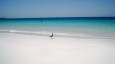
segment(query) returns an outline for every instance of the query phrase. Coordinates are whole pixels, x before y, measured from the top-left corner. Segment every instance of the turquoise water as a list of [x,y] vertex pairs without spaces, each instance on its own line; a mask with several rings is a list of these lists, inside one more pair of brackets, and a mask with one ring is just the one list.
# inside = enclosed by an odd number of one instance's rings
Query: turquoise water
[[77,37],[88,37],[103,38],[115,38],[115,20],[99,20],[91,19],[93,20],[88,19],[84,20],[76,19],[68,19],[70,20],[65,19],[55,20],[57,19],[49,20],[44,19],[40,20],[39,19],[37,20],[0,20],[0,32],[11,33],[15,33],[30,34],[41,35],[45,35],[47,36],[51,34],[52,33],[54,33],[55,36],[61,36],[70,37],[68,36]]

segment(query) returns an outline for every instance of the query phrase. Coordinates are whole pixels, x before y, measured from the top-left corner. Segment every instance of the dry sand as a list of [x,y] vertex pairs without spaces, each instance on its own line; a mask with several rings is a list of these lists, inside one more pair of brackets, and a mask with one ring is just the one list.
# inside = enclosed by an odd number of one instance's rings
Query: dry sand
[[115,64],[115,39],[87,39],[81,38],[83,39],[77,38],[69,38],[59,37],[55,37],[52,39],[48,37],[42,36],[28,35],[16,34],[0,33],[0,64]]

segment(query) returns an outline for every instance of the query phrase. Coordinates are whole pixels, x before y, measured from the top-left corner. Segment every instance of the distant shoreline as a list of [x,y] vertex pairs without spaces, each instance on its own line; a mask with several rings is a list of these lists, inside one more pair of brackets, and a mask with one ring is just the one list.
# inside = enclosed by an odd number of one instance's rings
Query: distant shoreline
[[89,19],[94,20],[92,19],[97,20],[115,20],[115,17],[43,17],[39,18],[0,18],[0,20],[52,20],[57,19],[55,20],[59,20],[63,19],[61,20],[66,19],[64,20],[68,19],[67,20],[71,19],[75,20],[73,19],[78,20],[76,19],[81,20],[91,20]]

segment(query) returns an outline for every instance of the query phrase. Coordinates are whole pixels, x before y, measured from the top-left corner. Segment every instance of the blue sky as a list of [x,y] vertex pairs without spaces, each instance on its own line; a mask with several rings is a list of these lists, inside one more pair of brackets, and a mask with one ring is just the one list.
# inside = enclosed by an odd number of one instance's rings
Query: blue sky
[[13,18],[24,18],[39,17],[98,17],[102,16],[107,17],[115,17],[115,0],[0,0],[0,17]]

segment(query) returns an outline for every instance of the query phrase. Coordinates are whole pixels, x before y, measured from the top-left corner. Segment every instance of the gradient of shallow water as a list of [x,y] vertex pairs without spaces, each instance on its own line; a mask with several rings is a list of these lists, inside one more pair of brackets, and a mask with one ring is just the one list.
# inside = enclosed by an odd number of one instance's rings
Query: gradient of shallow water
[[70,20],[64,19],[66,20],[62,19],[58,20],[54,19],[53,20],[49,20],[43,19],[45,20],[0,20],[0,32],[3,31],[10,32],[14,33],[13,32],[17,33],[15,32],[20,33],[20,32],[22,33],[26,33],[45,34],[55,33],[57,35],[75,36],[86,37],[100,37],[115,38],[115,20],[92,20],[94,19],[90,20],[86,19],[87,20],[83,20],[73,19],[75,20],[71,19],[73,20],[69,19]]

